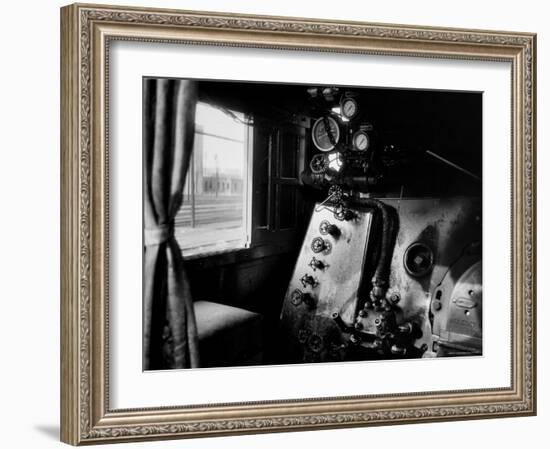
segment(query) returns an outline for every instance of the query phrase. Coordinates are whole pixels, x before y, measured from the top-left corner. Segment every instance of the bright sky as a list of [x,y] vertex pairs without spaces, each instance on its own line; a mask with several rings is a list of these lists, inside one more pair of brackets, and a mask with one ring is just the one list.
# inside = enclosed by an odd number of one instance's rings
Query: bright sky
[[[196,110],[196,127],[201,129],[205,133],[218,135],[239,140],[239,142],[230,141],[204,135],[202,136],[204,149],[203,154],[203,168],[204,174],[212,174],[216,172],[216,167],[220,173],[229,173],[242,176],[244,161],[244,142],[246,126],[229,115],[218,109],[204,103],[198,102]],[[240,120],[244,120],[244,114],[232,111]]]

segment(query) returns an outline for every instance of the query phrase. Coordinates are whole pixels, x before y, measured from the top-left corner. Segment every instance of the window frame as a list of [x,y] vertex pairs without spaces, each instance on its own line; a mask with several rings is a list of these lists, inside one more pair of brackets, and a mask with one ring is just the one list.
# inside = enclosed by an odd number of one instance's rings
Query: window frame
[[[291,120],[269,119],[263,118],[262,124],[255,128],[255,136],[267,131],[268,177],[267,184],[266,224],[259,224],[259,214],[253,214],[252,233],[252,246],[268,245],[273,247],[275,252],[286,252],[295,245],[300,232],[298,224],[303,203],[299,187],[301,186],[300,174],[304,170],[307,153],[307,142],[310,120],[304,116],[296,116]],[[287,177],[281,176],[280,155],[282,148],[282,135],[292,129],[298,140],[296,147],[297,154],[296,159],[296,172],[294,177]],[[286,228],[280,228],[280,217],[277,217],[277,211],[280,205],[280,195],[279,190],[283,186],[293,186],[296,190],[294,201],[294,226]],[[258,187],[258,179],[254,178],[253,189]],[[253,206],[259,201],[256,195],[253,199]],[[254,165],[257,169],[261,167]]]
[[[210,244],[201,245],[202,250],[199,252],[187,252],[188,250],[192,251],[194,247],[190,247],[185,245],[177,238],[180,249],[183,256],[186,260],[190,260],[206,258],[222,254],[245,250],[251,247],[252,208],[253,174],[254,149],[253,132],[254,128],[252,116],[242,112],[244,120],[243,169],[243,190],[242,194],[243,202],[243,210],[242,219],[243,227],[242,238],[229,241],[235,243],[229,245],[221,244],[217,241]],[[192,153],[187,175],[193,177],[194,162],[195,152]],[[223,136],[202,131],[195,130],[195,135],[199,134],[223,139]],[[202,101],[202,103],[211,107],[217,108],[217,105]],[[185,234],[186,226],[176,226],[176,230],[181,228]],[[235,111],[231,110],[231,112],[241,112]]]
[[[216,249],[214,244],[212,249],[192,254],[183,254],[186,260],[198,262],[201,267],[223,266],[287,252],[292,250],[296,245],[297,239],[301,234],[301,230],[298,225],[304,204],[299,187],[301,185],[300,174],[304,169],[308,153],[308,139],[311,122],[310,118],[303,116],[297,116],[292,119],[284,120],[269,118],[252,113],[242,113],[247,123],[245,135],[245,165],[243,173],[243,191],[244,195],[243,214],[243,225],[246,232],[244,243],[238,246]],[[270,143],[268,162],[267,223],[263,226],[257,225],[258,219],[254,209],[257,205],[258,200],[255,191],[260,173],[255,171],[258,167],[259,160],[258,155],[260,150],[256,145],[260,144],[257,134],[267,126],[276,131],[276,144]],[[280,176],[279,158],[281,133],[284,128],[293,128],[298,139],[297,150],[296,177],[286,177]],[[282,185],[291,185],[296,188],[295,207],[295,220],[294,227],[279,229],[279,223],[275,216],[278,202],[277,190]]]

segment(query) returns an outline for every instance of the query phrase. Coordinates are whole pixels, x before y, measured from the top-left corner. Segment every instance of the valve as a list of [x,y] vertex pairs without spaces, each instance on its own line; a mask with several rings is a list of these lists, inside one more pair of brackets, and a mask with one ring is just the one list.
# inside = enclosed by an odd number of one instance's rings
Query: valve
[[318,269],[320,270],[324,270],[329,267],[328,266],[324,261],[317,259],[314,257],[312,257],[312,258],[308,265],[315,271]]
[[332,247],[331,243],[327,240],[325,240],[320,237],[315,237],[317,238],[314,238],[311,244],[311,248],[314,253],[319,253],[323,252],[323,254],[328,255],[331,251]]
[[397,293],[395,292],[391,294],[389,298],[389,302],[393,305],[395,305],[399,303],[401,299],[400,295]]
[[291,303],[295,306],[296,306],[302,303],[303,295],[303,294],[299,289],[295,289],[292,293],[290,299]]
[[331,224],[328,220],[324,220],[320,223],[319,227],[319,231],[322,235],[326,235],[328,234],[334,237],[335,238],[339,237],[341,233],[340,229],[335,224]]
[[294,306],[298,306],[303,303],[307,305],[310,308],[315,308],[316,304],[316,301],[314,296],[307,292],[303,292],[299,289],[295,289],[291,294],[290,301]]
[[333,214],[336,219],[340,221],[349,221],[356,218],[356,215],[354,211],[340,204],[334,208],[334,210]]
[[300,281],[305,289],[309,284],[312,287],[310,288],[314,288],[318,285],[318,281],[312,276],[308,274],[304,274],[300,280]]

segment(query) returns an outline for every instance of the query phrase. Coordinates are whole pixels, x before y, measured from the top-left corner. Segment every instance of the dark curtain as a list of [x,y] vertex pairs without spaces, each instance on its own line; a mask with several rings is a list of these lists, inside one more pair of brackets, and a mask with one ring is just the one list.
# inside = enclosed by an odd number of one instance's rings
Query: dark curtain
[[193,81],[168,79],[144,79],[144,258],[145,262],[144,273],[143,342],[144,366],[145,370],[197,367],[199,363],[197,332],[192,299],[188,280],[185,272],[180,248],[174,236],[174,218],[182,203],[183,189],[193,147],[195,115],[197,96],[197,83]]

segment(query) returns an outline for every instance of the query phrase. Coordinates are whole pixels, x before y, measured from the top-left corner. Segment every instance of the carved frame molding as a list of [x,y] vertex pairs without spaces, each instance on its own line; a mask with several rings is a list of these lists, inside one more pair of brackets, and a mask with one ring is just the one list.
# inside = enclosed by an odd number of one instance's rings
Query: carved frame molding
[[[61,9],[62,42],[61,99],[61,241],[61,356],[61,433],[63,441],[74,444],[301,430],[387,424],[528,415],[536,414],[536,333],[535,329],[536,191],[535,129],[536,39],[535,34],[364,23],[291,18],[75,4]],[[108,404],[108,296],[108,208],[107,87],[109,43],[114,39],[284,49],[425,57],[509,61],[512,66],[512,269],[512,388],[338,398],[328,398],[134,410],[110,410]]]

